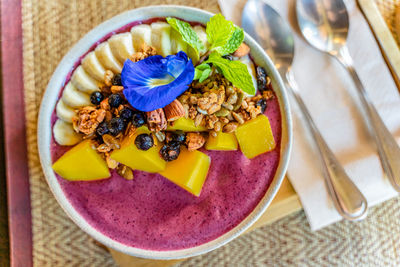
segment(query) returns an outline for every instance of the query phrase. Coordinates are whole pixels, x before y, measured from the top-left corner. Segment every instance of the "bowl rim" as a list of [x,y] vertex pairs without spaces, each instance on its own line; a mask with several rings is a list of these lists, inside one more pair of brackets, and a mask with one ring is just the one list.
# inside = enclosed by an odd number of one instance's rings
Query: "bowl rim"
[[254,60],[258,64],[263,66],[271,78],[275,94],[277,95],[280,108],[282,129],[280,159],[277,169],[266,193],[251,213],[236,226],[217,238],[198,246],[176,250],[165,250],[159,251],[144,249],[128,246],[117,241],[96,230],[80,215],[70,203],[62,190],[52,169],[52,164],[50,146],[52,136],[51,117],[68,74],[73,68],[77,60],[83,55],[99,40],[108,34],[132,22],[151,18],[172,16],[189,21],[204,23],[215,14],[196,8],[177,5],[154,5],[126,11],[103,22],[91,30],[74,45],[59,63],[50,80],[42,99],[38,119],[38,147],[41,165],[48,184],[54,196],[61,207],[72,220],[76,224],[84,231],[96,240],[113,249],[129,255],[137,257],[161,260],[182,259],[203,254],[222,246],[240,235],[254,223],[265,211],[278,191],[286,172],[291,152],[293,135],[292,128],[292,120],[289,103],[285,86],[277,70],[269,57],[255,40],[245,33],[245,42],[251,47]]

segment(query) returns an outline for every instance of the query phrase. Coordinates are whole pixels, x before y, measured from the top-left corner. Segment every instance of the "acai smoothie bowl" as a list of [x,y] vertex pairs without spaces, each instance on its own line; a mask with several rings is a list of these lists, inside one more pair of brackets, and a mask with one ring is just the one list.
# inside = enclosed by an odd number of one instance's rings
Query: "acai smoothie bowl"
[[48,184],[60,205],[75,223],[94,238],[109,247],[134,256],[157,259],[177,259],[201,254],[214,249],[234,239],[254,223],[267,208],[277,191],[285,174],[290,154],[292,136],[290,111],[283,84],[272,62],[259,45],[240,28],[219,14],[215,15],[198,9],[180,6],[154,6],[127,11],[101,24],[84,36],[65,56],[56,69],[49,83],[41,104],[38,129],[39,151],[41,162]]

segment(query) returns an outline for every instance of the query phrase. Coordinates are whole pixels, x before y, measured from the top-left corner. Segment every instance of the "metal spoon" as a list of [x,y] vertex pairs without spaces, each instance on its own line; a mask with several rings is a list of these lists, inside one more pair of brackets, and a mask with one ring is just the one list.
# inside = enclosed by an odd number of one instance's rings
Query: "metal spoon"
[[301,31],[306,40],[313,46],[323,52],[325,52],[337,59],[348,71],[355,84],[359,96],[361,100],[362,106],[365,111],[365,121],[369,126],[371,134],[375,141],[383,169],[395,190],[400,191],[400,149],[397,143],[383,122],[368,96],[353,66],[353,61],[346,45],[346,40],[349,28],[349,19],[347,10],[345,4],[342,0],[297,0],[296,11],[297,9],[297,17]]
[[287,87],[292,93],[299,106],[301,111],[306,119],[306,123],[316,143],[321,160],[323,173],[329,193],[334,203],[337,210],[342,217],[349,220],[356,220],[364,218],[367,212],[368,206],[366,199],[350,179],[326,143],[315,124],[299,93],[291,68],[294,56],[294,41],[293,34],[289,26],[275,10],[261,0],[249,0],[244,9],[242,17],[242,28],[260,43],[272,59],[281,75]]

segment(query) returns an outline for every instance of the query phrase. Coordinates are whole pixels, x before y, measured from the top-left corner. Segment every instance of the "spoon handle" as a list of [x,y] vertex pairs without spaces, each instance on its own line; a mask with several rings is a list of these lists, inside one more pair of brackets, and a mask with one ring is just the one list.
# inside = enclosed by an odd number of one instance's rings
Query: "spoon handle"
[[344,46],[336,56],[340,63],[347,69],[355,84],[364,109],[367,116],[365,119],[371,130],[371,134],[374,139],[377,146],[378,153],[381,161],[383,170],[396,191],[400,192],[400,147],[383,122],[367,94],[367,93],[360,79],[353,66],[353,61],[346,46]]
[[311,133],[316,143],[320,156],[323,174],[327,187],[329,193],[337,210],[342,217],[348,220],[359,220],[364,218],[367,212],[368,206],[366,199],[348,176],[341,164],[340,164],[320,133],[309,112],[298,91],[298,87],[290,70],[286,76],[286,81],[287,87],[291,89],[292,94],[296,100],[301,111],[305,117]]

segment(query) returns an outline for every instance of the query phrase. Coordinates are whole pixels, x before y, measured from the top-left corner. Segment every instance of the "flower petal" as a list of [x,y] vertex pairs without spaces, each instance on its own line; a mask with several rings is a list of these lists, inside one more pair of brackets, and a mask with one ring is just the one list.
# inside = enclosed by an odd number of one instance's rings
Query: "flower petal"
[[178,54],[165,57],[159,56],[152,56],[134,63],[130,60],[126,60],[121,74],[121,78],[124,89],[123,93],[130,104],[135,108],[142,111],[151,111],[166,106],[174,100],[186,90],[194,77],[194,67],[191,61],[184,52],[179,52]]

